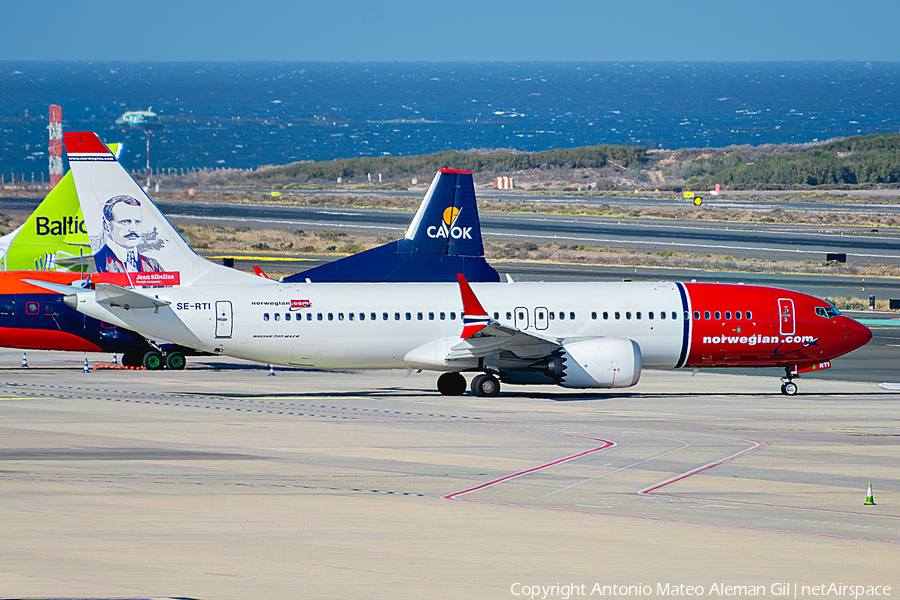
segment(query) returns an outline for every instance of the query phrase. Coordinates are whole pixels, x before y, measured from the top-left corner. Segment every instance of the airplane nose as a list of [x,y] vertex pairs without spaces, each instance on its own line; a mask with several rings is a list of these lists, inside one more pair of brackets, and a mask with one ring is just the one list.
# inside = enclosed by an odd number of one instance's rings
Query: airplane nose
[[867,344],[873,337],[873,335],[869,328],[852,319],[847,316],[844,326],[846,337],[851,346],[852,351]]

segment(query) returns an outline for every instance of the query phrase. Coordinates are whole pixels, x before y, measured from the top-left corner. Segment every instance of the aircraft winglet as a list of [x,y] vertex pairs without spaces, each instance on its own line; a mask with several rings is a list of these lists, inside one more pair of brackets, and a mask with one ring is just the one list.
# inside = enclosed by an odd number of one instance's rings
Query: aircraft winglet
[[463,315],[464,327],[460,337],[466,339],[470,338],[486,327],[491,322],[485,310],[471,288],[464,275],[458,273],[457,277],[463,304]]

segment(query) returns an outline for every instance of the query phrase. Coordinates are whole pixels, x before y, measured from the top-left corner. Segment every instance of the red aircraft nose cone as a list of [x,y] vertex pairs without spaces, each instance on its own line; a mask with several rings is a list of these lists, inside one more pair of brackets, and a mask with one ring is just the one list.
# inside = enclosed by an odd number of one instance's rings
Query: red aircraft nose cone
[[868,343],[873,337],[872,333],[867,327],[852,319],[847,318],[845,322],[845,333],[850,347],[848,351],[857,349]]

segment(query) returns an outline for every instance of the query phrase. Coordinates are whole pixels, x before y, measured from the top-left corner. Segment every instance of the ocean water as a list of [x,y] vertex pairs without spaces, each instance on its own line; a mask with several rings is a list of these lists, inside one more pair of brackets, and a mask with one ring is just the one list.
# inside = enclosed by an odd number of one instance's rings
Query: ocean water
[[142,170],[146,161],[145,133],[116,126],[113,121],[125,111],[152,108],[163,124],[151,137],[151,165],[154,169],[195,168],[256,168],[263,165],[361,156],[422,154],[450,149],[507,148],[530,151],[608,143],[670,148],[717,147],[733,144],[806,143],[840,136],[900,132],[900,63],[800,62],[766,63],[245,63],[0,62],[0,175],[47,177],[47,105],[61,104],[65,131],[94,130],[107,142],[126,141],[125,166]]

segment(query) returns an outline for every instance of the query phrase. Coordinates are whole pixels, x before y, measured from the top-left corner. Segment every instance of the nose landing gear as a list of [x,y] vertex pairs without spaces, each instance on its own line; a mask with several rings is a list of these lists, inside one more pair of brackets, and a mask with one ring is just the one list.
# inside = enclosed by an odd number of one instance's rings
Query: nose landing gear
[[798,386],[794,383],[790,381],[788,381],[782,384],[781,389],[782,394],[790,396],[797,394],[798,390]]
[[785,376],[782,378],[781,393],[788,396],[792,396],[798,394],[798,385],[792,382],[795,377],[799,377],[796,367],[793,368],[789,367],[785,367]]

